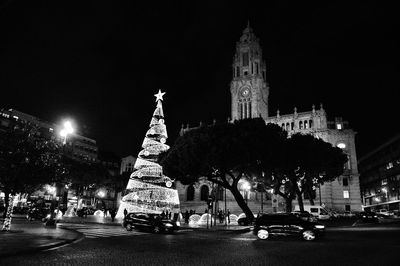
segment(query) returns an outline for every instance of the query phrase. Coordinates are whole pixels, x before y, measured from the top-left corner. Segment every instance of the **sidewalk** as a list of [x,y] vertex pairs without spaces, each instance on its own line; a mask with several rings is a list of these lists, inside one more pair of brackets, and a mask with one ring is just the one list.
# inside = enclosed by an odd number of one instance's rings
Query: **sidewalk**
[[[63,223],[86,224],[97,224],[110,225],[121,226],[122,222],[122,219],[115,219],[113,223],[110,216],[106,216],[108,217],[100,216],[89,215],[85,218],[81,217],[64,217],[58,222]],[[210,224],[208,230],[206,224],[202,225],[198,225],[194,226],[183,223],[181,223],[181,229],[205,230],[222,231],[233,231],[244,232],[250,230],[250,226],[241,226],[232,224],[227,226],[223,223],[221,224],[217,223],[215,227],[214,224],[211,228]]]
[[46,227],[41,223],[29,223],[17,218],[12,222],[11,231],[6,232],[4,231],[0,231],[0,258],[17,254],[34,252],[56,248],[72,243],[80,241],[84,237],[81,233],[74,231],[50,226]]

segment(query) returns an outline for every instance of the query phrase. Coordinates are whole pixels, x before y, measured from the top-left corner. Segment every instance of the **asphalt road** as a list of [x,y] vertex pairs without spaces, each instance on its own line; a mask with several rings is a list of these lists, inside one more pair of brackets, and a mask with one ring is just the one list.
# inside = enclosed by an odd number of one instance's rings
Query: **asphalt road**
[[75,244],[57,249],[36,254],[22,255],[0,259],[0,265],[376,265],[397,265],[400,260],[400,226],[385,226],[360,228],[338,228],[329,230],[324,239],[313,242],[305,242],[299,239],[279,238],[260,241],[251,233],[193,231],[189,230],[171,235],[159,234],[161,235],[139,232],[124,232],[121,227],[92,225],[91,227],[76,229],[88,236],[83,240]]

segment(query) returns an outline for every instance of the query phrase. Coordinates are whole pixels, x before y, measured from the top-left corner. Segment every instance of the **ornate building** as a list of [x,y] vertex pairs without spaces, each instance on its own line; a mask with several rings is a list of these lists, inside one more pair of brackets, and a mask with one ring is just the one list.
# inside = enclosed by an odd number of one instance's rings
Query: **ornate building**
[[[333,121],[329,121],[321,103],[319,110],[313,105],[311,111],[298,112],[296,107],[293,113],[281,115],[278,109],[275,116],[269,116],[268,107],[269,86],[266,80],[266,65],[262,58],[262,51],[258,39],[248,24],[236,46],[236,51],[233,63],[233,77],[230,88],[231,96],[231,115],[233,120],[258,117],[262,117],[267,123],[277,124],[287,131],[289,135],[300,132],[306,134],[311,134],[342,149],[347,155],[349,160],[345,167],[344,174],[333,181],[320,186],[316,191],[315,203],[337,211],[361,211],[361,201],[359,177],[355,145],[355,132],[349,127],[347,122],[338,117]],[[179,185],[180,202],[182,210],[189,209],[201,210],[205,208],[204,194],[212,189],[212,184],[200,180],[199,184],[188,186]],[[242,191],[247,199],[249,207],[256,213],[260,211],[284,210],[283,199],[269,193],[249,192]],[[241,211],[228,191],[226,197],[227,207],[234,213],[240,213]],[[191,128],[188,127],[181,130],[181,135]],[[305,205],[309,201],[305,199]]]

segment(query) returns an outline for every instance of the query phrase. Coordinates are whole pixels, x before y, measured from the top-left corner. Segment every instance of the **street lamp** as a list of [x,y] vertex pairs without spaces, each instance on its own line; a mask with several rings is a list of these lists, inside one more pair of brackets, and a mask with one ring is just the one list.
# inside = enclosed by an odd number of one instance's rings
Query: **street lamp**
[[243,181],[241,187],[242,189],[245,193],[246,201],[246,205],[248,202],[248,192],[250,191],[251,187],[250,183],[247,181]]
[[67,140],[67,136],[70,134],[74,133],[74,129],[71,122],[71,121],[66,120],[63,125],[63,129],[60,130],[60,136],[63,137],[63,144],[65,145]]
[[388,201],[388,194],[387,187],[386,189],[385,187],[380,190],[385,193],[385,201]]

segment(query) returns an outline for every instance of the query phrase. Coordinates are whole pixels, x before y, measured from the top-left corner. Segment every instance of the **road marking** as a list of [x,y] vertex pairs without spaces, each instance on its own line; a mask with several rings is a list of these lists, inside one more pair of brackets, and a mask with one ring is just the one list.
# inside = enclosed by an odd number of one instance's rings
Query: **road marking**
[[256,239],[246,238],[241,238],[237,237],[239,238],[232,238],[232,240],[247,241],[253,241]]
[[108,227],[110,228],[98,227],[93,227],[95,228],[85,225],[68,225],[62,224],[64,225],[58,225],[59,228],[62,228],[75,230],[81,233],[87,238],[102,238],[120,236],[127,236],[138,235],[149,234],[145,232],[135,231],[129,231],[131,232],[126,231],[122,228]]

